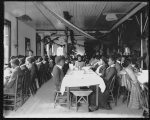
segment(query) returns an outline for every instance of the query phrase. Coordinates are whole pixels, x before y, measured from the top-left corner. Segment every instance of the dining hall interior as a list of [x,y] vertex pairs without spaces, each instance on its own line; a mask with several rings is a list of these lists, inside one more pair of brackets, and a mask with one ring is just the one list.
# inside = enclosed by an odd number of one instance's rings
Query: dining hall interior
[[6,1],[3,2],[4,8],[3,45],[4,52],[3,83],[3,117],[6,118],[149,118],[149,90],[148,86],[149,82],[149,13],[149,1],[140,1]]

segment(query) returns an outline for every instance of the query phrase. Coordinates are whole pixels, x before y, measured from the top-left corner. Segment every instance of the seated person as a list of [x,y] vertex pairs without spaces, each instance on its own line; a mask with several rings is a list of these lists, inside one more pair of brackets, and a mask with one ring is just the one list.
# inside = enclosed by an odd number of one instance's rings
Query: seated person
[[45,73],[44,69],[44,65],[42,61],[44,59],[41,57],[39,57],[36,64],[38,69],[38,73],[37,78],[38,76],[38,83],[40,88],[43,83],[42,84],[43,81],[43,77],[45,76],[44,72]]
[[122,56],[121,59],[121,64],[120,62],[121,66],[122,68],[122,64],[123,64],[126,57],[127,56]]
[[51,56],[49,59],[49,65],[52,72],[53,66],[53,60]]
[[47,81],[51,76],[50,77],[51,73],[50,68],[49,60],[48,56],[44,56],[43,59],[43,61],[42,61],[44,65],[44,70],[46,74],[46,75],[47,79],[46,77]]
[[125,76],[126,83],[125,86],[127,90],[131,92],[130,95],[129,106],[128,104],[129,108],[134,109],[139,109],[141,108],[143,103],[141,93],[141,88],[136,75],[132,68],[131,67],[131,60],[129,59],[125,59],[123,66],[124,67],[124,71],[126,74],[125,73],[126,78]]
[[93,60],[94,62],[95,57],[94,55],[89,61],[89,65],[92,65]]
[[119,76],[119,72],[120,72],[122,68],[121,65],[121,56],[122,55],[118,54],[116,56],[116,61],[115,65],[117,72],[118,77]]
[[27,57],[26,58],[25,62],[27,62],[27,59],[31,57],[35,57],[33,55],[33,51],[31,50],[28,51],[29,56]]
[[95,56],[91,62],[92,63],[89,65],[94,66],[98,63],[96,62],[99,62],[100,56]]
[[103,77],[106,69],[107,69],[108,65],[107,64],[107,59],[106,58],[102,56],[99,63],[100,66],[96,69],[96,72],[98,75]]
[[12,72],[12,68],[6,67],[4,70],[4,76],[3,81],[4,79],[4,85],[3,83],[4,87],[9,80],[11,76]]
[[89,101],[90,108],[89,106],[90,111],[94,111],[98,109],[98,108],[102,109],[106,109],[108,110],[112,109],[109,102],[109,87],[112,79],[117,73],[115,66],[115,58],[114,56],[110,56],[109,59],[108,64],[109,66],[106,70],[103,77],[102,77],[105,83],[106,87],[105,91],[104,92],[103,94],[99,88],[99,106],[95,106],[96,92],[95,93],[96,89],[94,86],[90,87],[90,90],[91,88],[93,92],[90,96],[90,101],[89,99],[90,103]]
[[69,68],[69,60],[67,59],[66,58],[65,63],[63,67],[64,76],[66,74]]
[[19,59],[19,63],[20,61],[19,65],[22,71],[24,72],[25,71],[29,71],[27,67],[26,68],[25,59],[24,57],[20,58]]
[[117,72],[115,66],[115,61],[116,61],[114,56],[110,56],[108,62],[109,67],[107,68],[104,74],[103,79],[105,83],[106,87],[106,89],[104,93],[104,99],[105,103],[102,104],[107,106],[108,105],[111,109],[110,104],[108,100],[109,96],[109,87],[112,79],[116,74],[117,76]]
[[19,66],[19,60],[17,59],[13,59],[11,62],[11,67],[13,68],[10,79],[6,82],[4,89],[4,93],[11,93],[9,92],[14,93],[15,91],[15,86],[16,88],[15,84],[16,85],[15,83],[17,79],[18,74],[19,75],[22,75],[23,74]]
[[116,56],[116,60],[115,67],[117,71],[116,82],[115,80],[114,87],[115,85],[114,92],[115,92],[114,95],[116,97],[118,93],[116,92],[119,90],[117,90],[121,84],[120,80],[121,81],[120,71],[122,70],[121,61],[121,55],[119,54],[114,55]]
[[41,57],[39,57],[36,64],[38,68],[38,71],[41,65],[42,64],[43,64],[42,60],[44,59]]
[[133,59],[131,59],[131,64],[133,71],[137,73],[140,72],[140,67],[138,65],[137,61]]
[[26,65],[30,72],[30,88],[33,95],[35,94],[37,90],[36,81],[35,80],[37,76],[37,72],[36,67],[34,61],[35,63],[35,61],[34,57],[29,57],[28,59],[27,57]]
[[81,60],[83,59],[82,58],[81,55],[78,55],[77,57],[78,61],[75,62],[75,67],[79,68],[80,67],[81,68],[85,66],[85,62]]
[[95,71],[97,71],[95,70],[99,67],[100,63],[99,65],[100,60],[100,56],[96,56],[95,61],[92,63],[94,63],[91,67],[92,70]]

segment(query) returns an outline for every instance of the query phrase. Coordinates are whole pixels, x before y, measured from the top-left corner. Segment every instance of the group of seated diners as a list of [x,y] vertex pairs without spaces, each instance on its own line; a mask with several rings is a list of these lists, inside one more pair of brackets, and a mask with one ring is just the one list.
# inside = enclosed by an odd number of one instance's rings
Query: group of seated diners
[[[99,97],[98,106],[96,106],[96,100],[95,102],[96,96],[96,86],[92,86],[88,87],[93,91],[90,95],[89,98],[89,111],[94,111],[98,109],[102,109],[111,110],[112,108],[110,104],[109,95],[109,89],[112,78],[115,76],[115,81],[113,91],[114,96],[117,100],[118,96],[123,95],[122,103],[123,101],[123,104],[126,100],[127,102],[128,92],[130,92],[129,103],[128,107],[132,109],[140,109],[143,104],[141,93],[141,87],[136,75],[136,73],[140,71],[138,64],[137,64],[135,60],[134,62],[131,56],[123,56],[119,54],[113,54],[108,56],[100,55],[96,55],[92,57],[88,64],[84,61],[83,62],[83,58],[81,55],[77,55],[77,59],[74,63],[70,61],[69,63],[73,63],[76,68],[81,69],[85,66],[90,66],[90,70],[91,69],[99,76],[103,79],[106,86],[106,90],[102,93],[99,87]],[[56,64],[54,67],[52,74],[53,76],[53,80],[55,84],[56,90],[60,90],[61,85],[64,75],[62,67],[64,66],[65,62],[65,58],[62,56],[57,56],[55,60]],[[122,75],[125,75],[126,80],[123,79]],[[120,94],[118,94],[118,89],[120,86]],[[128,84],[123,84],[125,82]],[[127,86],[131,85],[130,86],[130,87]]]
[[[15,83],[18,76],[24,74],[26,72],[28,72],[30,76],[29,80],[30,82],[29,86],[30,90],[30,94],[34,96],[38,89],[39,88],[42,86],[43,82],[44,83],[52,77],[51,74],[51,72],[53,68],[53,60],[48,57],[49,56],[37,57],[33,56],[33,52],[31,49],[29,52],[29,56],[27,57],[21,55],[17,56],[12,56],[8,65],[5,65],[4,70],[4,79],[3,83],[4,89],[4,94],[7,93],[11,92],[15,92],[16,83],[15,85]],[[46,73],[42,76],[46,78],[40,79],[40,77],[41,73]],[[36,58],[38,59],[35,59]]]
[[[133,60],[131,56],[122,56],[119,54],[113,54],[108,56],[97,54],[96,54],[90,59],[88,63],[84,61],[83,56],[79,55],[77,55],[77,59],[75,60],[70,60],[70,58],[66,58],[63,56],[57,56],[53,59],[47,56],[41,57],[42,56],[36,57],[33,56],[33,52],[31,49],[29,52],[29,56],[27,57],[23,56],[11,57],[10,63],[11,64],[5,67],[4,68],[4,93],[15,91],[15,83],[18,75],[20,75],[27,71],[30,73],[30,83],[31,83],[29,87],[32,95],[36,95],[35,94],[38,88],[37,85],[38,82],[39,89],[47,80],[53,79],[54,86],[56,91],[60,90],[63,79],[69,68],[70,63],[74,64],[74,66],[80,70],[82,67],[86,66],[90,66],[90,70],[91,68],[97,75],[103,79],[106,86],[106,90],[102,93],[100,88],[99,87],[98,94],[98,106],[96,106],[96,86],[90,86],[89,88],[93,91],[89,96],[89,111],[94,111],[99,109],[103,109],[110,110],[112,109],[109,98],[110,97],[109,93],[109,89],[111,84],[112,79],[115,75],[115,81],[114,85],[113,92],[115,98],[118,98],[118,88],[120,87],[120,93],[119,95],[123,95],[123,101],[122,99],[123,104],[127,99],[129,91],[130,92],[129,103],[129,108],[136,109],[140,109],[143,104],[144,104],[143,101],[141,93],[141,87],[136,75],[136,73],[140,71],[140,67],[139,66],[134,59]],[[38,78],[42,77],[41,76],[43,72],[45,78],[44,81]]]

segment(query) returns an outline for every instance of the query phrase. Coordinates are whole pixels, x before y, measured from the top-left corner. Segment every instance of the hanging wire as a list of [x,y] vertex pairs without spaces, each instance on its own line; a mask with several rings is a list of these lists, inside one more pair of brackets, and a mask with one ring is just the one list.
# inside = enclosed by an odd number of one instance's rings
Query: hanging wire
[[25,2],[25,16],[26,14],[26,0]]

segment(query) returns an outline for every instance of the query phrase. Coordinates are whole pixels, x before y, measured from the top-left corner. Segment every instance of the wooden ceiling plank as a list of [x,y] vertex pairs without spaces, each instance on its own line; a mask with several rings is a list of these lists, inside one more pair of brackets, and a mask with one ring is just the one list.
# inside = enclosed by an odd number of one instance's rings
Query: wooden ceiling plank
[[99,14],[95,21],[95,24],[92,26],[95,27],[97,22],[97,21],[100,17],[107,5],[107,2],[105,2],[101,11],[100,13],[99,11]]
[[51,22],[48,18],[36,5],[36,4],[33,3],[34,5],[37,9],[46,19],[52,26],[56,29],[55,25]]
[[59,15],[47,8],[44,4],[35,2],[33,2],[39,6],[37,7],[44,7],[45,10],[49,12],[53,15],[63,23],[68,27],[71,29],[72,29],[79,32],[80,33],[84,36],[91,39],[95,40],[97,39],[92,36],[88,34],[74,25],[69,22]]

